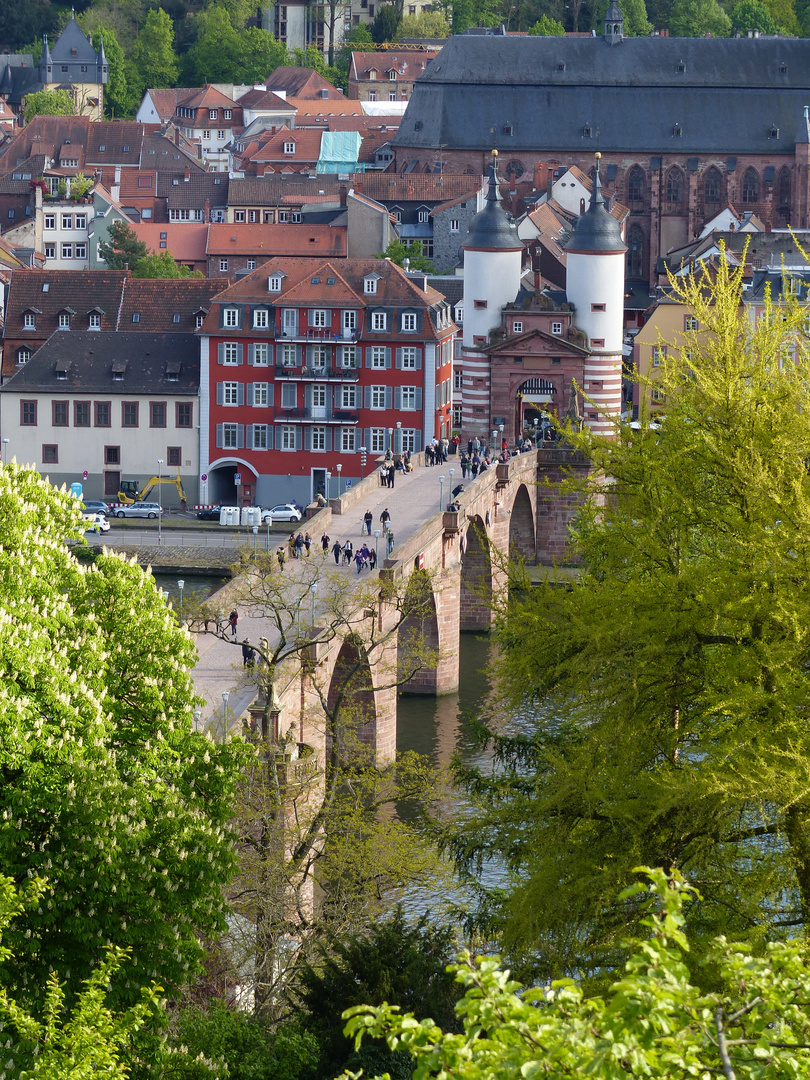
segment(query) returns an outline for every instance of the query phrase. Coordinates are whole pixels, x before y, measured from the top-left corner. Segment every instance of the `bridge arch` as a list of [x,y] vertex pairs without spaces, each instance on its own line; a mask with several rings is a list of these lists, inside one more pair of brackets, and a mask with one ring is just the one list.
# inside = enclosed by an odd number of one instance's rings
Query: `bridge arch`
[[343,640],[332,668],[327,697],[328,716],[336,720],[332,731],[327,731],[326,740],[327,758],[332,751],[336,739],[337,751],[342,760],[362,762],[369,749],[376,755],[378,711],[370,664],[361,638],[357,635],[351,635]]
[[398,677],[400,681],[400,693],[435,694],[439,692],[437,683],[439,655],[442,647],[435,595],[430,576],[424,570],[416,569],[409,576],[405,599],[407,613],[398,630]]
[[537,550],[535,517],[529,493],[525,484],[520,484],[515,495],[511,509],[509,524],[509,534],[508,545],[510,554],[514,553],[526,563],[533,563],[536,559]]
[[489,629],[493,619],[492,604],[492,563],[489,540],[484,523],[480,515],[470,519],[466,530],[463,535],[461,567],[460,596],[460,627],[462,631]]

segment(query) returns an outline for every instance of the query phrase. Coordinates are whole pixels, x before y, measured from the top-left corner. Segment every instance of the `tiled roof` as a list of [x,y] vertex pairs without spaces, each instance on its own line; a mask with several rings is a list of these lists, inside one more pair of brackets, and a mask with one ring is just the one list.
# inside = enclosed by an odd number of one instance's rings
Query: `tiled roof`
[[[252,160],[264,162],[268,161],[279,162],[287,161],[292,162],[317,162],[320,152],[322,132],[316,129],[297,129],[293,131],[285,128],[266,140],[254,156]],[[296,146],[293,154],[287,154],[283,151],[285,143],[292,143]]]
[[[47,339],[58,327],[58,313],[71,306],[75,311],[74,321],[87,325],[87,313],[95,307],[103,311],[101,329],[111,331],[116,329],[119,310],[128,271],[93,270],[26,270],[12,273],[6,308],[5,336],[19,342],[29,341],[33,344]],[[39,309],[35,329],[24,329],[23,324],[23,312],[33,308]]]
[[430,52],[413,52],[409,51],[399,52],[387,51],[383,53],[361,52],[353,52],[350,73],[351,78],[367,80],[367,72],[372,69],[385,73],[392,69],[396,71],[400,79],[410,81],[424,74],[430,61],[438,54],[439,50]]
[[474,199],[477,193],[484,184],[485,180],[483,176],[477,178],[469,177],[470,185],[465,193],[453,199],[451,199],[434,207],[431,212],[431,216],[445,211],[470,199]]
[[[129,395],[145,393],[173,396],[196,394],[199,388],[199,342],[194,334],[164,334],[83,332],[60,332],[56,331],[28,363],[0,388],[0,393],[33,392],[68,394],[79,392]],[[123,379],[113,379],[113,363],[126,366]],[[167,378],[167,366],[171,362],[177,378]],[[57,368],[67,368],[67,378],[57,378]]]
[[321,94],[325,89],[330,100],[345,100],[343,93],[312,69],[300,67],[286,66],[278,66],[265,81],[265,86],[271,90],[282,90],[286,92],[288,98],[295,97],[305,99],[315,99],[322,100]]
[[284,255],[328,258],[344,258],[347,250],[346,228],[326,225],[288,224],[249,225],[245,224],[237,225],[212,223],[209,228],[207,247],[207,255],[249,255]]
[[186,108],[228,108],[233,109],[235,104],[233,99],[223,94],[210,84],[206,85],[192,92],[182,102],[182,106]]
[[296,123],[298,127],[300,117],[323,117],[327,122],[330,117],[337,115],[364,115],[361,101],[342,98],[335,98],[323,99],[319,98],[309,99],[291,97],[287,99],[296,106]]
[[278,176],[257,178],[231,179],[229,186],[229,204],[233,206],[262,206],[271,207],[309,202],[313,196],[323,194],[338,199],[341,186],[347,186],[333,177],[320,176],[303,179],[298,175],[288,178]]
[[401,122],[402,117],[398,115],[393,116],[373,115],[333,115],[328,118],[326,127],[331,131],[354,130],[359,131],[364,135],[378,132],[388,138],[392,137]]
[[296,108],[286,100],[271,91],[254,88],[236,100],[239,105],[255,110],[263,108],[277,110],[286,110],[294,114]]
[[229,181],[226,173],[190,172],[188,180],[178,173],[170,175],[159,172],[157,193],[159,197],[166,197],[168,208],[203,209],[206,201],[212,206],[224,206],[228,205]]
[[186,98],[197,92],[200,88],[155,88],[147,91],[157,114],[162,120],[167,121],[174,116],[177,106],[183,104]]
[[179,133],[179,146],[169,137],[158,132],[149,132],[144,136],[141,152],[140,166],[144,168],[156,168],[165,173],[181,172],[186,166],[197,172],[207,173],[207,165],[196,156],[195,144]]
[[[209,310],[212,297],[221,291],[221,282],[208,279],[140,279],[132,278],[127,283],[119,320],[119,330],[124,331],[183,333],[193,333],[196,328],[195,312]],[[134,314],[138,316],[137,321],[133,321]],[[175,322],[175,316],[179,316],[179,321]]]
[[351,178],[353,187],[374,199],[385,202],[433,202],[440,203],[457,198],[469,192],[476,180],[468,175],[460,174],[427,175],[414,173],[404,176],[394,173],[367,173],[357,174]]
[[103,121],[90,124],[88,131],[86,155],[88,163],[101,165],[106,164],[116,164],[138,166],[144,132],[142,123],[135,121]]
[[[31,190],[29,177],[30,173],[30,179],[35,179],[43,175],[45,164],[45,156],[37,155],[26,160],[8,171],[0,180],[0,194],[22,194],[29,195]],[[19,174],[20,179],[13,179]],[[23,175],[27,178],[22,179]]]
[[144,241],[149,249],[158,253],[168,249],[176,260],[183,263],[204,262],[208,226],[204,223],[141,223],[133,223],[132,227],[140,239]]
[[62,145],[69,139],[78,145],[85,146],[91,121],[87,116],[62,117],[45,115],[38,115],[1,147],[0,167],[9,168],[33,155],[44,154],[50,157],[55,157],[55,148]]

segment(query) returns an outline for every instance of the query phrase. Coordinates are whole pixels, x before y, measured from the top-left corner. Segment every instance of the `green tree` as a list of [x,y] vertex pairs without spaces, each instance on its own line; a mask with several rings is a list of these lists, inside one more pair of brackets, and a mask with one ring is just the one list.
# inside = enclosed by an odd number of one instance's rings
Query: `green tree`
[[528,33],[531,36],[564,36],[565,30],[563,24],[542,14],[542,17],[529,28]]
[[25,107],[24,116],[27,124],[35,115],[48,115],[63,116],[75,115],[75,104],[72,95],[67,90],[54,90],[52,91],[38,91],[28,94],[25,99]]
[[751,31],[757,31],[763,34],[773,34],[778,31],[767,7],[758,0],[740,0],[733,9],[731,13],[732,28],[733,32],[740,32],[744,36]]
[[[624,17],[623,30],[625,36],[648,36],[653,28],[648,18],[644,0],[622,0],[621,9]],[[594,7],[592,26],[599,34],[603,31],[605,15],[609,4],[609,0],[601,0]]]
[[185,983],[201,963],[201,938],[218,934],[224,927],[222,886],[233,870],[235,857],[228,826],[234,791],[246,751],[240,742],[216,747],[192,729],[192,713],[196,702],[190,670],[195,658],[195,645],[167,607],[151,576],[123,556],[105,551],[88,567],[64,541],[83,536],[78,502],[32,470],[6,463],[0,470],[0,736],[0,864],[15,881],[35,876],[47,880],[50,888],[39,904],[12,918],[2,937],[11,954],[0,968],[0,983],[25,1007],[42,1016],[49,977],[55,972],[70,1000],[104,960],[108,946],[130,949],[132,962],[115,977],[112,1004],[133,1005],[153,979],[169,990]]
[[[389,1005],[349,1009],[347,1029],[360,1045],[367,1036],[386,1038],[390,1048],[411,1054],[413,1075],[421,1079],[453,1077],[459,1080],[520,1080],[533,1076],[559,1080],[582,1076],[611,1080],[631,1075],[677,1080],[687,1076],[722,1076],[729,1080],[806,1076],[810,1063],[808,1041],[810,980],[802,943],[771,944],[764,957],[752,957],[747,948],[717,937],[702,960],[716,968],[718,989],[708,995],[690,982],[688,965],[690,941],[683,929],[683,907],[690,894],[678,873],[650,872],[641,933],[629,942],[630,960],[604,997],[588,997],[574,981],[562,980],[541,988],[522,987],[492,958],[466,959],[454,969],[466,992],[456,1009],[464,1028],[461,1034],[444,1032],[432,1019],[419,1021]],[[623,894],[637,902],[644,885],[638,884]]]
[[495,10],[494,0],[439,0],[435,7],[443,12],[450,22],[452,34],[459,34],[470,28],[478,26],[493,26],[499,21],[499,17]]
[[370,26],[370,32],[373,39],[376,43],[394,42],[398,40],[401,15],[395,3],[385,3],[380,6]]
[[776,26],[778,32],[788,35],[796,35],[799,31],[799,25],[794,0],[764,0]]
[[673,36],[686,37],[702,37],[708,34],[717,37],[729,36],[732,22],[717,0],[674,0],[669,17],[669,27]]
[[103,43],[108,65],[108,83],[104,91],[104,106],[105,116],[123,118],[132,116],[139,102],[136,102],[127,80],[126,63],[124,53],[113,30],[102,26],[93,36],[93,44],[97,51]]
[[254,27],[238,30],[233,26],[225,8],[217,5],[208,8],[198,15],[195,21],[197,32],[196,40],[183,59],[185,78],[191,85],[209,82],[255,83],[266,79],[273,70],[288,59],[285,45],[274,38],[268,31]]
[[581,561],[580,575],[567,591],[548,585],[529,590],[526,579],[510,565],[510,596],[498,613],[498,681],[508,710],[528,697],[532,720],[521,736],[494,734],[497,766],[491,778],[459,771],[479,811],[448,832],[447,841],[466,870],[488,857],[505,860],[508,885],[500,894],[482,887],[482,920],[532,971],[596,973],[619,965],[624,928],[635,914],[612,899],[638,862],[678,867],[704,894],[689,910],[696,935],[723,933],[757,942],[810,920],[810,807],[804,780],[810,740],[805,714],[810,694],[810,595],[804,585],[810,566],[810,430],[806,422],[810,365],[804,308],[789,294],[780,304],[767,303],[756,325],[742,310],[743,273],[720,260],[716,280],[672,279],[672,294],[699,320],[683,351],[670,349],[654,385],[665,400],[666,418],[660,431],[619,425],[612,441],[569,430],[567,439],[593,463],[572,537],[572,557]]
[[99,242],[98,249],[99,256],[111,270],[119,270],[133,267],[137,261],[143,259],[148,256],[149,252],[145,243],[139,239],[133,229],[125,221],[115,220],[108,229],[108,240]]
[[409,269],[433,273],[433,263],[422,255],[423,250],[421,241],[414,240],[406,244],[403,240],[394,240],[388,246],[385,251],[376,257],[382,259],[386,258],[402,267],[406,258],[409,260]]
[[159,253],[152,252],[138,259],[132,266],[132,277],[137,278],[153,278],[172,279],[201,278],[205,276],[198,270],[190,270],[187,266],[179,265],[168,250],[164,250]]
[[6,0],[0,7],[0,43],[5,51],[30,51],[30,42],[41,41],[43,34],[50,34],[56,29],[58,18],[56,10],[49,0]]
[[402,18],[399,29],[399,39],[410,38],[424,38],[428,39],[447,38],[450,33],[450,24],[445,14],[440,11],[424,10],[417,15],[409,15]]
[[130,52],[127,78],[140,99],[146,88],[172,87],[176,84],[179,72],[177,57],[173,48],[174,32],[172,22],[168,14],[159,8],[149,10],[144,24]]
[[[355,1005],[381,1005],[385,1002],[407,1011],[421,1020],[431,1016],[442,1026],[455,1028],[454,1005],[459,995],[447,968],[454,955],[454,935],[452,930],[431,926],[425,917],[410,925],[399,906],[391,917],[370,927],[366,933],[345,937],[329,934],[320,942],[314,956],[301,970],[297,996],[306,1011],[305,1028],[316,1037],[320,1052],[320,1073],[332,1075],[344,1067],[369,1069],[364,1057],[370,1048],[364,1046],[359,1061],[343,1031],[342,1013]],[[393,1072],[399,1062],[395,1059],[374,1064],[376,1068],[384,1067]]]

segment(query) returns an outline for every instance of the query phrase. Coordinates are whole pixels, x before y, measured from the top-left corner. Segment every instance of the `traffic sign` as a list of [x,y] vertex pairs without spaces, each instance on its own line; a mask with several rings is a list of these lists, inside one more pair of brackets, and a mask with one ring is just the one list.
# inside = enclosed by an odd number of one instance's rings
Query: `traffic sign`
[[206,482],[208,478],[206,473],[205,473],[200,476],[201,482]]
[[83,479],[86,480],[88,479],[88,471],[86,470],[84,470],[82,476],[83,474]]
[[242,480],[241,474],[239,473],[235,473],[234,478],[234,482],[236,485],[240,485]]

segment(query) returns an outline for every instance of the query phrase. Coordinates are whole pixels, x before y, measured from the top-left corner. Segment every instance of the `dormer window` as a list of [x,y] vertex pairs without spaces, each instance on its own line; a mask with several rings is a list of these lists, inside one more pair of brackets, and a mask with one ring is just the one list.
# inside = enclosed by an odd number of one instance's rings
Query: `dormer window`
[[558,62],[556,68],[557,72],[564,72],[566,69],[566,64],[563,62]]
[[58,329],[70,329],[70,314],[66,312],[60,312],[58,316]]
[[418,212],[418,222],[421,224],[425,224],[429,222],[429,210],[425,209],[420,209]]
[[513,125],[509,123],[505,123],[503,127],[503,134],[506,136],[513,136]]
[[230,109],[224,109],[224,120],[228,120],[232,119],[232,110]]
[[36,314],[33,312],[25,312],[23,316],[23,327],[26,329],[36,329]]
[[384,332],[387,328],[387,316],[386,312],[376,311],[372,313],[371,326],[372,331]]
[[291,141],[285,141],[283,147],[283,152],[286,154],[291,155],[295,153],[296,146],[295,142]]
[[675,124],[673,128],[673,137],[681,137],[682,133],[680,124]]
[[774,139],[778,139],[780,134],[780,129],[776,126],[771,126],[769,134],[769,138]]
[[260,309],[256,309],[253,314],[253,324],[254,328],[259,328],[264,329],[268,327],[268,313],[267,309],[264,308]]
[[111,372],[113,381],[123,381],[126,373],[126,362],[121,360],[114,360],[112,363]]
[[397,77],[397,72],[394,70],[390,70],[389,73],[389,81],[396,81]]
[[376,275],[372,275],[364,278],[364,293],[368,295],[375,294],[377,293],[377,286],[378,278]]
[[268,278],[268,291],[273,292],[281,292],[282,288],[282,275],[274,274]]
[[209,120],[216,121],[218,117],[218,109],[209,109]]
[[371,68],[368,72],[368,77],[370,81],[376,81],[377,77],[377,73],[376,69]]
[[200,329],[204,321],[204,314],[201,312],[195,315],[195,328]]
[[781,74],[786,74],[788,69],[787,70],[787,65],[784,61],[780,65],[779,70]]
[[101,314],[94,312],[89,313],[88,328],[92,330],[101,329]]
[[685,73],[686,69],[686,63],[680,60],[675,67],[675,71],[678,73]]
[[137,313],[137,312],[132,314],[132,323],[136,324],[140,322],[140,313]]
[[239,310],[236,308],[225,308],[223,314],[223,326],[230,328],[237,328],[239,325]]
[[588,138],[592,137],[592,129],[591,125],[584,125],[582,132],[583,137]]
[[69,366],[66,362],[58,361],[55,368],[55,379],[64,381],[67,380],[68,374],[68,368]]

